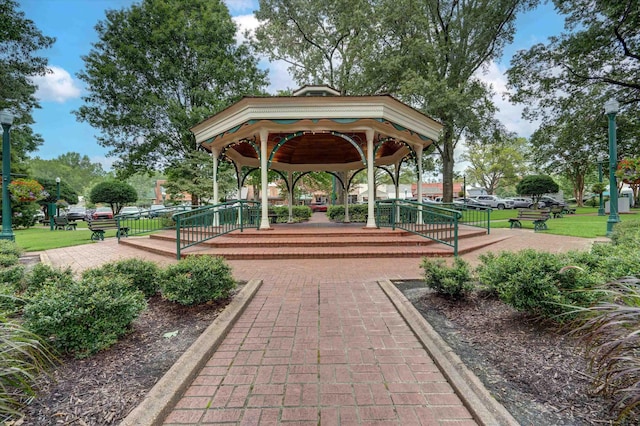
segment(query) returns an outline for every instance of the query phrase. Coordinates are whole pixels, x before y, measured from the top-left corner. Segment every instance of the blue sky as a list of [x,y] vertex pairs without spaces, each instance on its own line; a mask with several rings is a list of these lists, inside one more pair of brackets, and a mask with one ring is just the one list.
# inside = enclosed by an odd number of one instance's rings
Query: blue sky
[[[82,105],[83,84],[75,75],[85,67],[81,57],[87,54],[97,39],[94,27],[97,22],[104,19],[106,10],[127,7],[135,2],[134,0],[18,0],[20,7],[44,34],[58,39],[53,47],[42,53],[49,59],[49,65],[53,72],[45,77],[36,79],[39,89],[36,94],[43,108],[34,111],[34,131],[44,137],[44,143],[34,155],[47,160],[72,151],[89,156],[93,162],[100,162],[107,171],[114,160],[106,157],[107,149],[100,147],[95,140],[96,131],[87,124],[78,122],[72,112]],[[498,116],[508,129],[516,132],[523,136],[529,136],[536,126],[519,118],[521,108],[510,105],[500,94],[506,90],[504,73],[514,52],[529,47],[535,43],[545,41],[549,35],[559,34],[564,22],[554,11],[552,5],[544,4],[535,10],[519,17],[517,24],[517,32],[513,44],[507,47],[503,57],[499,62],[490,64],[482,78],[491,83],[497,93],[495,101],[501,110]],[[241,27],[251,27],[256,24],[251,12],[257,8],[257,0],[225,0],[231,14]],[[287,78],[285,65],[262,63],[270,69],[271,85],[269,89],[274,94],[276,90],[296,86]]]

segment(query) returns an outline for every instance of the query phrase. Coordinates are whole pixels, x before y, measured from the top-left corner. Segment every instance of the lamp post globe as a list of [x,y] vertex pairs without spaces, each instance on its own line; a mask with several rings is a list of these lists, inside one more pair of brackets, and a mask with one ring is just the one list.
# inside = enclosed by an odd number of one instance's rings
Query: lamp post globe
[[2,163],[2,230],[0,233],[0,239],[7,239],[15,242],[15,236],[12,230],[12,217],[10,197],[8,186],[10,182],[10,129],[14,119],[13,113],[9,109],[4,109],[0,111],[0,121],[3,131],[2,152],[3,156]]
[[618,200],[617,185],[615,173],[617,166],[617,151],[616,128],[615,118],[619,110],[620,103],[614,99],[609,99],[604,105],[605,114],[608,116],[609,156],[609,191],[610,197],[609,201],[610,205],[610,212],[607,224],[607,236],[611,236],[614,225],[620,221],[618,213]]

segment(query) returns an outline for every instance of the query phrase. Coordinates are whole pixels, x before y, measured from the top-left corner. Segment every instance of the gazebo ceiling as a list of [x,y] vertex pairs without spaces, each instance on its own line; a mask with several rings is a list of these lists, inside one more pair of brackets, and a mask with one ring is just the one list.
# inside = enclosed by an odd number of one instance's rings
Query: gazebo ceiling
[[376,165],[396,163],[419,148],[425,148],[438,139],[442,125],[429,117],[387,95],[357,97],[319,96],[245,98],[225,110],[192,128],[197,142],[205,149],[224,156],[241,166],[260,167],[259,157],[261,141],[266,139],[269,167],[278,170],[318,171],[322,170],[335,171],[363,168],[367,160],[367,134],[373,138]]

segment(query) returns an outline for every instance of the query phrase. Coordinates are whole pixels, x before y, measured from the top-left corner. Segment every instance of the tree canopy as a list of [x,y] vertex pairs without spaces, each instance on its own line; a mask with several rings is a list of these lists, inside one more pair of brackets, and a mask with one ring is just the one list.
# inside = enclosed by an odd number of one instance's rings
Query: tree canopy
[[90,196],[90,201],[93,203],[102,203],[109,204],[114,214],[117,215],[126,204],[135,203],[137,200],[137,192],[132,186],[124,182],[116,181],[106,181],[98,184],[91,189]]
[[246,45],[237,45],[235,38],[236,27],[224,3],[219,0],[144,0],[127,9],[107,11],[106,19],[96,26],[99,40],[84,59],[85,69],[78,77],[87,84],[88,95],[83,98],[85,103],[76,113],[79,120],[87,122],[102,132],[97,143],[111,149],[110,155],[119,156],[114,166],[120,176],[125,177],[138,172],[164,170],[187,158],[198,149],[189,128],[225,108],[245,95],[258,95],[266,84],[266,72],[259,70],[256,59],[250,55]]
[[549,175],[530,175],[525,177],[516,185],[516,190],[518,194],[531,197],[533,201],[533,204],[537,206],[540,199],[545,194],[558,192],[559,186]]
[[73,152],[68,152],[53,159],[47,160],[36,157],[28,160],[27,163],[31,174],[38,179],[42,179],[55,180],[58,176],[64,184],[70,186],[77,194],[84,194],[88,189],[99,181],[106,178],[107,174],[103,169],[101,163],[93,163],[88,156]]
[[52,46],[55,40],[42,34],[32,21],[26,18],[23,12],[18,10],[18,3],[13,0],[0,0],[0,67],[0,109],[9,108],[16,115],[12,129],[12,163],[17,163],[23,161],[29,152],[36,150],[42,143],[41,135],[34,134],[30,126],[34,122],[31,115],[34,108],[38,108],[39,104],[34,96],[37,88],[29,78],[47,73],[47,59],[41,55],[42,51]]

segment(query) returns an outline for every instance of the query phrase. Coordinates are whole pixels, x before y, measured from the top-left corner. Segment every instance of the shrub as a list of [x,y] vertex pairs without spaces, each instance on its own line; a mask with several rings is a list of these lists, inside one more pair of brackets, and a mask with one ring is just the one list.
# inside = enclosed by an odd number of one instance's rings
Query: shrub
[[600,298],[602,294],[592,289],[603,280],[599,273],[594,273],[589,263],[598,263],[598,259],[576,253],[562,254],[554,254],[527,249],[516,253],[503,252],[498,255],[485,255],[480,257],[482,264],[476,269],[480,282],[496,293],[501,300],[519,310],[549,318],[553,317],[560,321],[565,319],[556,316],[570,310],[567,305],[587,306]]
[[424,270],[424,278],[427,285],[443,296],[456,299],[463,297],[469,293],[473,288],[469,266],[462,258],[455,257],[452,267],[448,268],[442,259],[435,259],[423,258],[421,266]]
[[34,294],[47,285],[53,285],[59,288],[65,287],[73,282],[73,275],[72,270],[68,267],[65,269],[58,269],[42,263],[37,263],[25,277],[23,285],[23,289],[28,296]]
[[16,289],[13,285],[5,283],[0,283],[0,317],[10,317],[19,312],[23,304],[22,300],[16,296]]
[[10,254],[14,255],[18,258],[21,254],[22,256],[23,251],[15,242],[8,240],[0,240],[0,254]]
[[115,275],[121,275],[128,279],[134,287],[143,292],[146,297],[151,297],[158,293],[159,287],[158,280],[160,271],[158,267],[154,262],[148,261],[144,261],[137,259],[128,259],[105,264],[99,268],[88,270],[83,273],[83,277],[96,277],[96,278]]
[[[349,204],[349,218],[351,222],[366,222],[366,219],[368,211],[368,206],[365,204]],[[344,205],[336,205],[330,206],[328,208],[327,214],[330,221],[339,222],[344,221],[345,213],[345,209]]]
[[13,254],[0,254],[0,267],[4,268],[9,267],[15,265],[19,262],[19,257]]
[[0,283],[6,283],[15,287],[15,288],[19,288],[20,285],[25,273],[25,269],[23,265],[17,264],[6,268],[0,268]]
[[48,340],[59,351],[72,354],[79,358],[86,357],[115,343],[119,337],[125,334],[130,324],[147,306],[142,292],[132,289],[131,282],[121,276],[110,276],[98,278],[90,277],[71,283],[61,290],[57,285],[47,285],[29,299],[24,308],[25,326],[36,334]]
[[640,221],[626,221],[617,223],[614,227],[611,237],[612,244],[618,246],[622,246],[629,250],[636,250],[640,249]]
[[185,305],[191,305],[228,298],[231,291],[235,288],[236,284],[231,274],[231,269],[222,258],[207,256],[189,256],[176,264],[168,266],[162,274],[161,285],[162,296],[167,299]]
[[33,387],[39,374],[43,372],[54,362],[54,358],[38,337],[28,331],[19,324],[0,317],[0,371],[3,371],[0,375],[0,420],[8,420],[12,416],[21,416],[19,409],[22,403],[35,396]]
[[[307,221],[311,216],[311,209],[307,206],[293,206],[292,211],[293,220],[295,223]],[[287,223],[289,218],[289,206],[275,206],[270,208],[276,215],[276,223]]]

